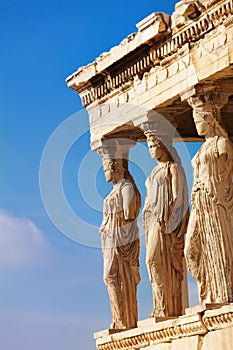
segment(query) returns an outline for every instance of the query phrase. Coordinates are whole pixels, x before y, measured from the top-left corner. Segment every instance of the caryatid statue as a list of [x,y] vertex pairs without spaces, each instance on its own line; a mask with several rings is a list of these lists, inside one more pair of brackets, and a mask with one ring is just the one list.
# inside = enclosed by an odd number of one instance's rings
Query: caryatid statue
[[149,276],[152,286],[152,291],[154,307],[150,317],[160,317],[177,316],[182,314],[182,282],[184,273],[183,269],[184,253],[184,236],[187,227],[189,212],[187,184],[184,170],[182,166],[180,158],[172,144],[172,138],[167,133],[170,122],[162,122],[142,124],[142,128],[147,138],[148,147],[152,158],[156,160],[158,164],[152,171],[146,182],[146,195],[145,204],[143,210],[143,224],[146,235],[146,262]]
[[141,204],[141,197],[134,181],[128,169],[128,155],[129,149],[132,145],[132,142],[117,141],[113,140],[105,144],[98,152],[102,157],[105,176],[107,181],[113,183],[113,189],[104,201],[103,219],[100,231],[104,264],[104,281],[108,290],[112,315],[112,321],[111,328],[116,329],[128,329],[137,327],[138,316],[137,303],[137,286],[140,280],[139,269],[139,252],[140,248],[139,231],[137,221]]
[[233,171],[233,145],[229,139],[227,134],[218,121],[221,120],[220,112],[220,108],[226,103],[218,92],[213,89],[209,91],[203,90],[198,96],[189,98],[189,102],[193,109],[193,116],[198,134],[205,137],[205,142],[192,160],[192,164],[194,169],[194,182],[192,192],[192,210],[188,227],[185,249],[185,254],[189,271],[196,280],[198,284],[199,292],[199,298],[202,303],[225,303],[233,302],[233,185],[232,181]]

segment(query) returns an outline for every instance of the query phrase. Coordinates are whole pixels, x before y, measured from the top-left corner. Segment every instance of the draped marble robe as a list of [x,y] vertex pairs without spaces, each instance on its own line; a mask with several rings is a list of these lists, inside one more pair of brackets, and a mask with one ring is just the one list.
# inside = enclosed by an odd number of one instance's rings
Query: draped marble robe
[[[183,262],[184,236],[186,230],[189,213],[188,206],[188,197],[186,179],[182,165],[169,161],[163,165],[159,165],[154,168],[146,181],[146,196],[145,205],[143,211],[143,223],[146,234],[146,242],[147,256],[146,260],[150,280],[152,285],[152,289],[154,309],[150,317],[161,317],[178,315],[182,315],[182,296]],[[177,200],[174,199],[172,190],[173,182],[172,173],[177,172],[178,186],[178,191]]]
[[[200,302],[217,303],[233,302],[233,185],[232,181],[233,171],[233,145],[229,139],[222,136],[216,136],[206,140],[206,141],[193,159],[192,163],[194,170],[194,183],[192,191],[192,210],[187,233],[185,252],[188,267],[191,274],[198,282]],[[223,155],[220,149],[225,150]],[[220,159],[224,154],[224,160]]]
[[[122,179],[115,184],[113,189],[104,202],[104,212],[102,224],[100,230],[104,263],[104,281],[107,287],[109,295],[112,314],[112,323],[111,328],[118,329],[127,329],[137,327],[138,314],[137,307],[137,300],[136,296],[137,286],[140,280],[139,269],[139,252],[140,248],[139,231],[137,224],[137,219],[140,208],[140,195],[135,184],[127,179]],[[125,217],[124,210],[124,201],[130,193],[128,213],[128,218]]]

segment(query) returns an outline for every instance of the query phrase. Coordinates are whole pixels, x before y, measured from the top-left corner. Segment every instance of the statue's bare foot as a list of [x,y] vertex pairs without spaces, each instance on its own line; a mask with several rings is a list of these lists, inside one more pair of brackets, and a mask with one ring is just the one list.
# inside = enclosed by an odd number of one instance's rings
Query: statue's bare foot
[[150,316],[149,317],[149,318],[162,317],[166,317],[166,316],[163,310],[158,311],[154,310],[153,310]]
[[127,329],[127,327],[126,326],[121,323],[123,322],[114,322],[110,325],[110,329],[118,329],[116,330],[123,329]]
[[149,318],[154,318],[155,316],[155,314],[154,309],[153,311],[150,315]]

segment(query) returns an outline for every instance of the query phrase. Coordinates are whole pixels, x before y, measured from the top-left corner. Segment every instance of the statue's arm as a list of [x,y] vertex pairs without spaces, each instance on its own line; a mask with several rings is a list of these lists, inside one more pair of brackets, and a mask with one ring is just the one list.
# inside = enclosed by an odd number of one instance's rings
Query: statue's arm
[[178,176],[177,165],[175,164],[171,164],[170,173],[171,171],[171,185],[172,191],[173,205],[178,199],[179,201],[178,194]]
[[219,159],[218,174],[219,182],[226,183],[229,181],[229,172],[232,172],[231,166],[228,165],[232,164],[233,157],[233,148],[231,144],[230,145],[230,141],[223,138],[218,140],[218,150],[219,156],[218,154]]
[[122,189],[123,208],[123,211],[125,220],[129,220],[130,218],[130,206],[132,206],[132,201],[134,193],[134,189],[132,185],[133,184],[125,184]]

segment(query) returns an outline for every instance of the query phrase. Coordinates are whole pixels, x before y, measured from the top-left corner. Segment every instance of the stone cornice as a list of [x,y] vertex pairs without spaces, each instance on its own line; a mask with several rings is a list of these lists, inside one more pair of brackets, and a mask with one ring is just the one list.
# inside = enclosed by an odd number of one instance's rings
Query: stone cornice
[[[152,67],[164,65],[166,61],[171,59],[174,54],[182,53],[183,48],[187,50],[187,45],[198,42],[202,38],[221,24],[227,26],[232,22],[233,4],[233,0],[224,0],[219,2],[212,7],[205,10],[194,20],[189,19],[180,29],[166,30],[161,34],[159,28],[165,20],[160,18],[151,39],[142,41],[137,41],[139,36],[138,33],[134,34],[126,39],[128,43],[114,48],[107,54],[103,58],[102,56],[93,63],[79,70],[67,79],[68,86],[76,91],[81,95],[83,106],[86,107],[97,101],[102,103],[108,98],[132,86],[135,78],[140,80],[146,72],[150,71]],[[143,35],[139,32],[141,37]],[[156,38],[156,32],[158,37]]]
[[109,68],[118,61],[124,60],[128,57],[134,56],[137,52],[139,48],[152,40],[158,41],[163,36],[170,30],[170,16],[164,13],[153,13],[137,24],[138,32],[133,33],[127,36],[119,45],[114,47],[108,52],[103,53],[93,62],[84,67],[80,67],[76,72],[69,76],[66,80],[69,87],[73,88],[73,82],[79,89],[88,81],[94,77],[98,74],[104,76],[108,73]]

